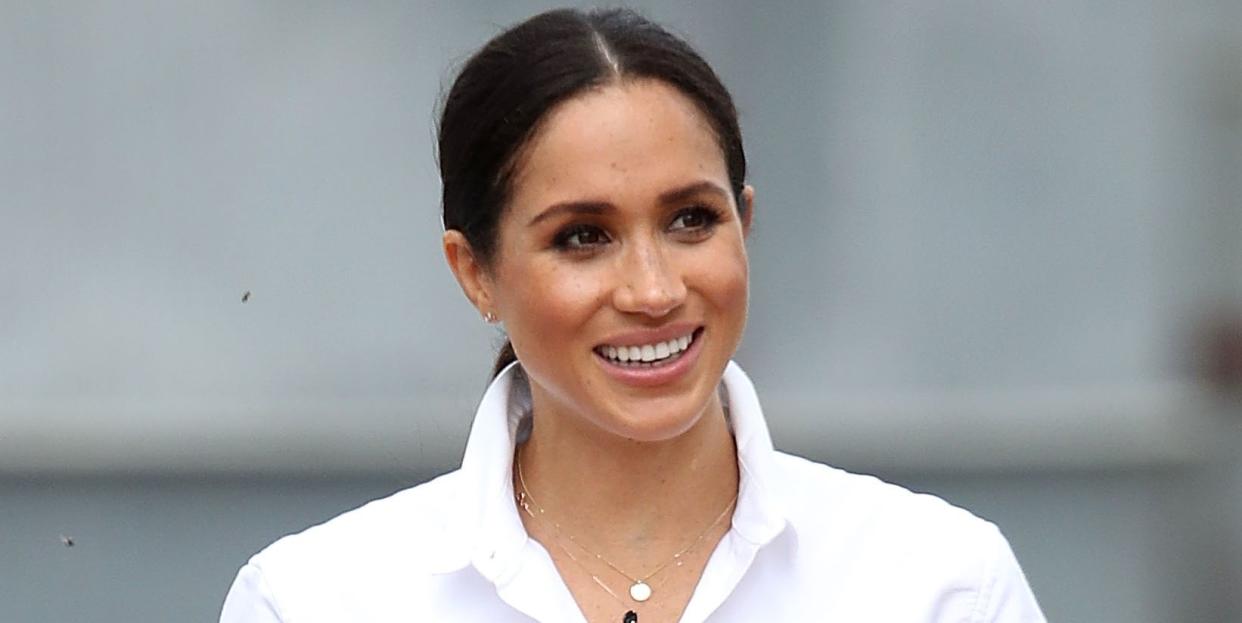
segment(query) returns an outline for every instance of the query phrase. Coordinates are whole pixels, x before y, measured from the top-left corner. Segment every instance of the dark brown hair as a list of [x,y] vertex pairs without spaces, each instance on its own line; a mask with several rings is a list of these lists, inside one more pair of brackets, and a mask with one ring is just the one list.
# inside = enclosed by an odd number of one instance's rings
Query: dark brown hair
[[[509,198],[513,171],[520,150],[531,138],[541,120],[558,104],[574,96],[617,80],[642,78],[660,80],[677,88],[705,112],[724,154],[732,192],[740,211],[746,208],[740,197],[745,183],[746,163],[736,111],[731,96],[710,66],[686,42],[629,9],[592,10],[560,9],[539,14],[497,35],[467,61],[447,95],[439,125],[438,151],[442,186],[443,227],[462,232],[477,260],[487,266],[495,255],[498,223]],[[493,376],[517,358],[508,341],[497,356]]]

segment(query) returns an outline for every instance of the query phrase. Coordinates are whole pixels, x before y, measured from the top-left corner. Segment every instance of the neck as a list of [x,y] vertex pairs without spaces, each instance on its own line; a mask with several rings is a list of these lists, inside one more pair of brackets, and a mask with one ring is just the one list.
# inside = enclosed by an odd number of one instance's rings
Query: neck
[[535,420],[530,440],[520,449],[518,457],[529,493],[567,532],[602,549],[663,551],[706,528],[734,498],[738,489],[738,471],[733,439],[720,402],[715,394],[691,428],[675,438],[654,442],[637,442],[602,431],[576,417],[564,417],[551,410],[541,410],[539,396],[533,395]]

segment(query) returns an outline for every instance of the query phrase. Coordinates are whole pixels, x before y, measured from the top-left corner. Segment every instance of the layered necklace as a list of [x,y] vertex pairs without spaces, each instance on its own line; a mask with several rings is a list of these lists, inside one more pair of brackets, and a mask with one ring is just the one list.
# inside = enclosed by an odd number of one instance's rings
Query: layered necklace
[[[515,453],[515,461],[519,484],[521,489],[516,496],[518,506],[533,518],[551,527],[557,538],[554,544],[585,572],[589,575],[594,582],[623,606],[628,608],[629,604],[622,599],[567,548],[561,542],[566,539],[576,548],[588,554],[631,582],[629,593],[630,598],[637,603],[645,602],[653,596],[653,590],[649,581],[671,565],[682,566],[684,562],[681,558],[696,547],[717,524],[726,516],[737,500],[737,494],[726,504],[717,517],[700,532],[698,536],[662,563],[649,572],[640,576],[626,572],[602,555],[584,546],[571,534],[564,531],[558,523],[547,516],[544,508],[538,503],[530,492],[524,477],[520,453]],[[624,614],[623,623],[638,623],[638,614],[631,609]]]

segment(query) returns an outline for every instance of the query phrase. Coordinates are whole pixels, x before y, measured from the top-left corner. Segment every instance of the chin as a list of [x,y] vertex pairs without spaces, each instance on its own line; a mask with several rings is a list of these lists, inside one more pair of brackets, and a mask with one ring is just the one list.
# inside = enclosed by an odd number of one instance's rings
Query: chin
[[638,401],[628,401],[615,407],[600,425],[611,433],[640,443],[658,443],[676,439],[694,428],[710,413],[715,386],[704,392],[695,388],[683,394]]

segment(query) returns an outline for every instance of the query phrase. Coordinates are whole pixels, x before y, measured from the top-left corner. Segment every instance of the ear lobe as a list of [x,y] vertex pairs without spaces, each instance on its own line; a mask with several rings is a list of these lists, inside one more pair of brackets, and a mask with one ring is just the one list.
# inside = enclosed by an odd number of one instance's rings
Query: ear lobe
[[448,230],[443,234],[442,243],[446,260],[464,294],[481,313],[494,312],[493,302],[491,297],[488,276],[485,268],[475,255],[468,242],[460,231]]
[[743,234],[744,237],[748,236],[751,229],[751,225],[753,221],[755,204],[754,200],[755,194],[755,190],[753,186],[749,185],[745,185],[742,191],[741,200],[743,205],[738,207],[743,208],[740,212],[741,213]]

